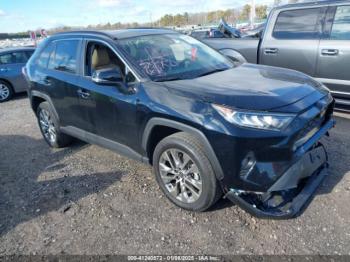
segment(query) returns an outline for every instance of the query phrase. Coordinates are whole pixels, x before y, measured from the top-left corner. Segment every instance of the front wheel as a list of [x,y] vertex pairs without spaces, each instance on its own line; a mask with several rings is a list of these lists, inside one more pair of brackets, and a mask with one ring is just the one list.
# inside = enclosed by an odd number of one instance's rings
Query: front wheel
[[210,207],[218,200],[222,193],[214,172],[204,148],[198,139],[189,134],[181,132],[165,138],[156,146],[153,157],[153,166],[157,181],[160,187],[165,194],[173,203],[182,208],[194,211],[205,211]]
[[60,132],[58,120],[55,118],[49,103],[47,102],[43,102],[38,106],[37,113],[37,117],[39,126],[42,134],[45,140],[51,147],[58,148],[64,147],[70,144],[72,140],[73,139],[69,136]]

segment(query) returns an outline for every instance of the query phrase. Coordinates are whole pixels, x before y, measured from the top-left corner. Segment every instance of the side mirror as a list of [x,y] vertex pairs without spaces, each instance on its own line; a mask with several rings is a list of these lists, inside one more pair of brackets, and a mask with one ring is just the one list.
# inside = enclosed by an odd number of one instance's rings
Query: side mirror
[[119,84],[124,82],[123,78],[122,73],[119,67],[115,67],[113,68],[109,68],[98,70],[95,71],[92,76],[92,81],[98,84],[105,85],[112,85]]

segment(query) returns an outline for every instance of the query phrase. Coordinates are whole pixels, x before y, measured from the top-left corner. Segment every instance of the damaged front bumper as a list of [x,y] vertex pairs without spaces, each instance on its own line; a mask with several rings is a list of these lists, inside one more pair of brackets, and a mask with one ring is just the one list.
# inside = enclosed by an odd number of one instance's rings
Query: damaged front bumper
[[227,198],[254,216],[262,218],[286,219],[295,217],[301,214],[302,212],[311,201],[315,192],[323,180],[327,176],[328,160],[327,153],[323,145],[318,142],[335,124],[334,120],[330,120],[327,124],[323,126],[320,130],[301,147],[295,152],[299,159],[292,166],[288,168],[282,176],[264,193],[260,193],[238,190],[231,188],[225,196]]

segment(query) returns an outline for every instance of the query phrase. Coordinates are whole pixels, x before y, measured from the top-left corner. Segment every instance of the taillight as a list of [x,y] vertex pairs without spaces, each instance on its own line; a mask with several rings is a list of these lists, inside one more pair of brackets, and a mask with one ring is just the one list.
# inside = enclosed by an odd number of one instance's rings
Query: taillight
[[26,67],[22,67],[22,73],[26,78],[27,76],[27,71]]

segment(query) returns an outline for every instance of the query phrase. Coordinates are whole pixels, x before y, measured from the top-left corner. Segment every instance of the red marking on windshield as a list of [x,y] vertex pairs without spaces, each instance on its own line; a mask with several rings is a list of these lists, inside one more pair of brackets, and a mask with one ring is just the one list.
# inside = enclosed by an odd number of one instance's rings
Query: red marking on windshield
[[197,56],[197,48],[193,47],[191,50],[191,60],[194,61],[196,60]]

